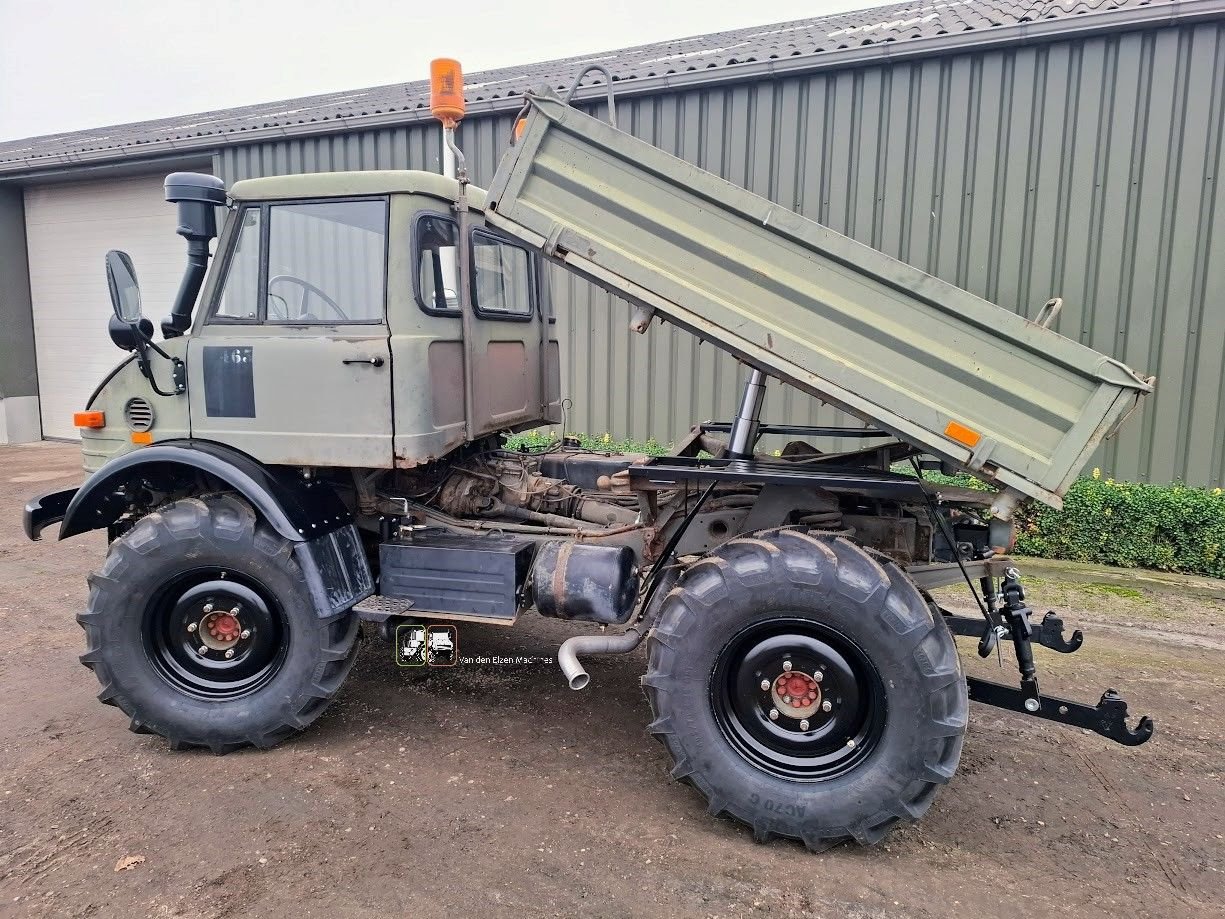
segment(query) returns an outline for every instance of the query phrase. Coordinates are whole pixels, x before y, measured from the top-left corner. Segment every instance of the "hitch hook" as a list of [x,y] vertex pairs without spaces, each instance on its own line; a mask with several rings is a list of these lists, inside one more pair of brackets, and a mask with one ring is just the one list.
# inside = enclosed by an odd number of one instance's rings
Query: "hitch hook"
[[1097,732],[1124,745],[1137,746],[1147,742],[1153,734],[1154,724],[1149,716],[1141,716],[1134,730],[1127,726],[1127,702],[1112,688],[1104,692],[1096,709],[1100,719],[1101,726]]
[[1077,651],[1083,645],[1083,632],[1078,629],[1074,630],[1069,640],[1063,636],[1064,626],[1062,619],[1052,611],[1048,611],[1041,622],[1039,630],[1035,637],[1039,644],[1057,652],[1067,654]]

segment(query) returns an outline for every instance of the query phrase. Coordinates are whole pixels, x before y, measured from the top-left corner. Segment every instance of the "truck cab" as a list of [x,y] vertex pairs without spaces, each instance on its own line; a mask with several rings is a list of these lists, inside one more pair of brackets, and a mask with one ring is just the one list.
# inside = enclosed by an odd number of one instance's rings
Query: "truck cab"
[[[187,336],[169,338],[161,345],[169,357],[149,355],[150,380],[131,359],[97,389],[85,410],[103,413],[104,425],[82,429],[86,468],[92,471],[120,453],[160,441],[193,438],[226,443],[265,464],[383,469],[408,468],[439,458],[462,443],[493,433],[560,421],[559,355],[544,263],[523,244],[484,225],[482,190],[466,188],[463,238],[469,283],[460,277],[459,182],[419,170],[281,176],[240,181],[230,189],[220,236]],[[175,357],[185,366],[185,391],[161,399],[150,388],[170,385]],[[179,174],[179,187],[194,180]]]

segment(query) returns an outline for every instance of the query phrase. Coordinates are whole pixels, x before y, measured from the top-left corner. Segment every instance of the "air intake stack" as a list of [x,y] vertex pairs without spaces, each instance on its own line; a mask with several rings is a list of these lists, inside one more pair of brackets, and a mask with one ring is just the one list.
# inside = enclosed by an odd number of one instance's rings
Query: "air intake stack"
[[181,336],[191,324],[191,314],[206,273],[209,257],[209,242],[217,236],[215,207],[225,205],[226,195],[224,183],[214,176],[187,172],[170,174],[165,181],[165,200],[178,205],[178,222],[177,233],[185,238],[188,244],[188,262],[170,314],[161,324],[163,337],[167,339]]

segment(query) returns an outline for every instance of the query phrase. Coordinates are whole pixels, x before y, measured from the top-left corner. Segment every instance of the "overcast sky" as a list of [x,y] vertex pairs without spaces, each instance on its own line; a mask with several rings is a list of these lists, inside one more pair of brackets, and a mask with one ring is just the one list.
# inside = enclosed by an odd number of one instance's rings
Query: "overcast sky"
[[458,57],[467,72],[523,64],[670,39],[880,5],[882,0],[633,0],[629,2],[534,0],[491,2],[482,0],[63,0],[0,0],[0,141],[425,78],[431,57]]

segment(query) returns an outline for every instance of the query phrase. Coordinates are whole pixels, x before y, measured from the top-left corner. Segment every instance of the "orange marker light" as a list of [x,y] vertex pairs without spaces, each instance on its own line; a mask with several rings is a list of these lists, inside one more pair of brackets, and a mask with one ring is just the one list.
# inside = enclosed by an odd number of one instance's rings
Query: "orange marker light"
[[140,445],[147,445],[153,443],[153,435],[149,432],[132,432],[130,435],[131,442]]
[[527,122],[527,118],[521,118],[516,121],[513,135],[516,142],[521,138],[526,128]]
[[976,446],[982,438],[980,433],[956,421],[950,421],[945,430],[945,434],[952,439],[968,447],[972,448]]
[[98,411],[75,412],[73,418],[74,426],[80,428],[95,429],[105,427],[105,416],[104,412]]
[[430,68],[431,100],[431,112],[436,119],[451,127],[465,115],[465,103],[463,95],[463,78],[461,64],[454,59],[439,58],[431,61]]

